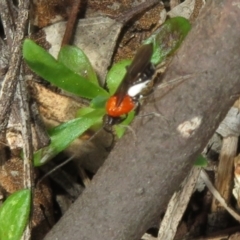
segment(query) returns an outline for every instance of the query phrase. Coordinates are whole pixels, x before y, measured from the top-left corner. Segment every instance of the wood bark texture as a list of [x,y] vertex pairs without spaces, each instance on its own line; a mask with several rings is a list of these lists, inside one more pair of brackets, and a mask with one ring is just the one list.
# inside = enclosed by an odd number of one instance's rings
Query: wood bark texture
[[141,108],[140,115],[152,112],[159,113],[160,116],[136,118],[132,126],[137,137],[135,140],[130,130],[118,143],[102,167],[95,176],[91,184],[84,192],[47,236],[46,240],[54,239],[89,240],[107,239],[130,240],[140,239],[143,234],[159,217],[169,200],[191,168],[195,159],[202,150],[240,93],[240,33],[240,27],[240,8],[230,0],[208,1],[192,30],[171,63],[164,77],[164,81],[187,76],[191,76],[167,93],[164,97],[160,97],[163,90],[156,88],[152,98]]

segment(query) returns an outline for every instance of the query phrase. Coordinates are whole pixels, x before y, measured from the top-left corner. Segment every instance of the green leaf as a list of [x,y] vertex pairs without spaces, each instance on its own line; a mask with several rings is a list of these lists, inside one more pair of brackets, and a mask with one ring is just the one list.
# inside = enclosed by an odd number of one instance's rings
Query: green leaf
[[82,107],[82,108],[78,110],[75,117],[78,118],[82,117],[87,114],[95,110],[94,108],[88,107]]
[[113,65],[111,69],[109,71],[107,75],[106,81],[107,85],[107,86],[109,90],[110,95],[113,95],[116,91],[118,87],[122,81],[125,75],[127,70],[127,66],[129,66],[131,62],[131,60],[127,59],[125,59]]
[[34,153],[34,165],[36,166],[40,166],[42,165],[54,157],[59,153],[65,149],[77,138],[84,133],[88,129],[101,121],[105,113],[105,109],[98,109],[92,111],[80,118],[77,118],[70,121],[62,124],[50,130],[49,133],[51,140],[51,141],[50,145],[42,149],[41,149]]
[[182,17],[177,17],[169,19],[158,29],[147,39],[142,43],[147,44],[152,42],[154,46],[154,52],[152,57],[151,62],[156,65],[160,63],[167,57],[177,50],[180,45],[190,30],[191,28],[190,22],[186,19]]
[[97,85],[98,85],[98,81],[97,76],[88,58],[82,50],[74,46],[65,46],[60,49],[60,51],[58,57],[58,61],[62,63],[68,68],[74,72],[87,79],[91,82]]
[[135,111],[131,111],[128,115],[126,119],[120,124],[116,125],[113,126],[116,134],[118,138],[121,138],[124,134],[128,128],[128,127],[133,120],[135,116]]
[[31,202],[31,192],[29,189],[25,189],[14,193],[8,197],[1,207],[0,210],[0,239],[5,240],[20,240],[25,229],[27,225],[29,218]]
[[[96,110],[97,109],[89,107],[85,107],[80,109],[77,111],[76,117],[85,117],[85,115]],[[94,125],[93,125],[88,129],[94,132],[98,130],[100,129],[98,128],[101,128],[103,124],[103,115],[105,114],[101,115],[101,119],[100,117],[98,122],[97,120]],[[105,109],[101,108],[101,111],[105,113]]]
[[194,164],[196,166],[202,167],[206,167],[208,163],[206,158],[201,155],[199,155],[195,161]]
[[25,60],[31,69],[40,76],[51,83],[65,90],[82,97],[86,98],[91,99],[99,95],[104,95],[108,96],[108,93],[102,88],[93,83],[88,81],[84,78],[77,74],[72,71],[63,64],[59,62],[54,58],[46,51],[31,40],[26,38],[23,45],[23,56]]
[[98,96],[92,100],[90,104],[91,107],[94,108],[105,108],[106,102],[109,98],[111,96],[105,97],[107,96]]

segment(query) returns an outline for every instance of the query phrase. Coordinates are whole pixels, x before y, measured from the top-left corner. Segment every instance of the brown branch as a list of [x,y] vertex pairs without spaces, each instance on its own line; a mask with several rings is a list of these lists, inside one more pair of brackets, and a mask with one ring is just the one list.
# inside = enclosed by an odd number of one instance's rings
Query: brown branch
[[[26,82],[24,81],[23,74],[23,66],[21,65],[19,80],[17,85],[17,89],[16,93],[18,97],[19,102],[19,106],[21,118],[21,125],[22,129],[21,129],[23,141],[23,184],[24,188],[29,189],[32,191],[32,196],[34,195],[33,190],[34,182],[33,184],[34,179],[33,172],[33,155],[32,136],[30,118],[29,104],[28,97],[28,93],[26,87]],[[31,231],[32,213],[31,215],[30,220],[28,225],[23,235],[23,240],[27,240],[31,238]]]
[[122,24],[126,24],[128,22],[137,15],[144,12],[158,4],[161,4],[161,1],[157,0],[148,0],[150,1],[146,1],[129,10],[121,15],[116,17],[115,19],[117,22],[121,22]]
[[9,52],[9,48],[8,47],[2,39],[0,37],[0,80],[2,83],[2,80],[7,71],[8,67]]
[[66,44],[71,44],[72,37],[73,37],[76,24],[77,17],[81,3],[81,0],[74,0],[70,14],[69,13],[69,18],[67,22],[65,32],[63,37],[61,46],[68,45]]
[[21,120],[21,125],[22,129],[21,129],[23,141],[24,145],[23,146],[24,174],[24,185],[23,183],[24,188],[27,188],[32,189],[33,187],[33,152],[32,139],[31,122],[30,118],[29,101],[29,96],[27,91],[26,84],[24,77],[23,67],[21,64],[21,69],[16,94],[18,98]]
[[6,37],[7,43],[9,47],[10,48],[11,48],[14,36],[15,28],[14,16],[13,15],[11,9],[13,4],[12,1],[2,0],[0,0],[1,17],[4,29],[4,30]]
[[16,89],[18,78],[19,71],[21,60],[21,49],[28,18],[29,0],[20,0],[19,3],[19,10],[18,14],[16,31],[14,35],[14,40],[12,46],[11,53],[11,57],[9,63],[9,68],[3,82],[0,94],[0,132],[2,133],[5,129],[7,125],[10,113],[11,106]]
[[137,137],[135,142],[131,133],[126,135],[116,146],[103,166],[95,176],[91,184],[47,236],[44,240],[53,239],[113,239],[132,240],[139,239],[161,214],[170,198],[191,168],[194,160],[204,147],[235,100],[234,96],[239,96],[240,88],[240,47],[240,33],[235,30],[240,28],[240,9],[232,4],[232,0],[222,0],[220,1],[208,1],[197,22],[176,56],[170,65],[164,78],[167,82],[180,76],[192,75],[191,79],[185,81],[172,90],[161,99],[161,89],[157,88],[154,93],[154,101],[146,104],[141,110],[141,114],[152,112],[161,113],[162,117],[142,118],[137,119],[133,124]]

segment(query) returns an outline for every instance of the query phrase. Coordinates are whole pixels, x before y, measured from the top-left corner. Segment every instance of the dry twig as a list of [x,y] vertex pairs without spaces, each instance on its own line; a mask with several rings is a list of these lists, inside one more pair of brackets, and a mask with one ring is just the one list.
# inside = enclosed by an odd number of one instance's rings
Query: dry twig
[[215,187],[214,187],[205,171],[206,170],[202,170],[200,174],[201,178],[205,181],[204,182],[210,191],[213,195],[227,211],[239,222],[240,222],[240,215],[236,213],[233,209],[229,207],[225,200],[220,194]]
[[191,171],[188,175],[184,181],[182,185],[183,185],[182,189],[175,193],[174,194],[169,202],[167,210],[161,223],[160,228],[158,235],[158,240],[170,240],[174,239],[179,223],[185,211],[189,201],[195,188],[196,183],[198,179],[201,170],[202,169],[197,167],[193,167]]
[[77,16],[78,14],[81,2],[81,0],[74,0],[73,3],[71,11],[69,15],[69,18],[67,22],[65,32],[63,37],[61,46],[63,46],[71,43],[72,38],[74,33],[74,29],[76,25]]
[[24,38],[25,34],[25,30],[27,25],[28,18],[29,0],[19,0],[19,9],[16,27],[16,31],[14,35],[14,39],[11,50],[11,57],[9,63],[9,68],[7,73],[4,79],[0,93],[0,110],[1,114],[0,117],[0,132],[1,134],[0,139],[4,140],[4,132],[8,123],[11,108],[11,104],[15,93],[18,80],[19,69],[21,62],[21,52],[22,42]]

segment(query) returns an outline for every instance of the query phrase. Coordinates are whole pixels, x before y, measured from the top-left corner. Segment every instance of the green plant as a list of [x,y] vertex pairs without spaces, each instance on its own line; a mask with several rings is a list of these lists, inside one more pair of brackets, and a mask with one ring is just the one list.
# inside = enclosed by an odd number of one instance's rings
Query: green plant
[[18,191],[9,196],[3,204],[0,209],[0,239],[9,240],[20,240],[25,228],[26,228],[29,219],[31,202],[31,191],[28,189],[25,189]]
[[[95,73],[87,57],[81,49],[71,46],[65,46],[60,50],[58,60],[54,59],[50,54],[31,40],[26,38],[23,45],[23,56],[26,62],[31,69],[40,76],[51,83],[61,88],[78,96],[91,100],[89,107],[79,110],[75,119],[49,130],[49,134],[52,142],[49,146],[39,150],[34,155],[34,165],[39,166],[45,163],[67,147],[75,139],[84,133],[88,129],[102,121],[102,117],[106,114],[105,108],[105,104],[108,98],[113,95],[121,82],[126,72],[126,66],[130,64],[131,60],[124,60],[116,64],[112,67],[107,75],[106,81],[109,93],[99,85]],[[154,46],[154,50],[151,61],[156,65],[160,63],[177,49],[191,28],[188,20],[181,17],[177,17],[168,20],[149,38],[143,42],[146,44],[152,42]],[[122,136],[126,129],[116,125],[118,137]],[[124,124],[129,124],[134,117],[134,114],[129,114],[128,118],[125,120]]]
[[[107,76],[106,82],[109,90],[109,93],[99,85],[96,75],[87,57],[82,50],[71,46],[65,46],[60,50],[58,60],[54,59],[50,54],[31,40],[26,38],[23,45],[23,57],[30,68],[40,76],[51,83],[61,88],[78,96],[91,100],[89,106],[81,109],[76,114],[76,118],[69,121],[49,130],[51,141],[50,145],[34,153],[34,165],[39,166],[45,163],[55,156],[60,152],[70,145],[72,141],[81,135],[87,130],[92,127],[101,124],[103,116],[106,114],[105,105],[108,98],[113,95],[121,82],[126,72],[126,68],[131,62],[131,60],[124,60],[114,65],[110,70]],[[0,239],[9,240],[17,240],[21,238],[29,220],[31,201],[31,189],[23,189],[12,194],[3,204],[0,209]],[[157,65],[176,50],[190,30],[190,24],[185,18],[177,17],[166,21],[164,25],[149,38],[142,43],[145,44],[152,42],[154,46],[154,52],[151,60],[153,64]],[[115,127],[119,138],[123,135],[125,129],[119,125]],[[122,123],[127,125],[133,120],[135,113],[131,112],[126,120]],[[197,159],[202,163],[203,159]]]
[[197,158],[194,163],[194,166],[202,167],[206,167],[208,162],[206,158],[201,154],[197,157]]

